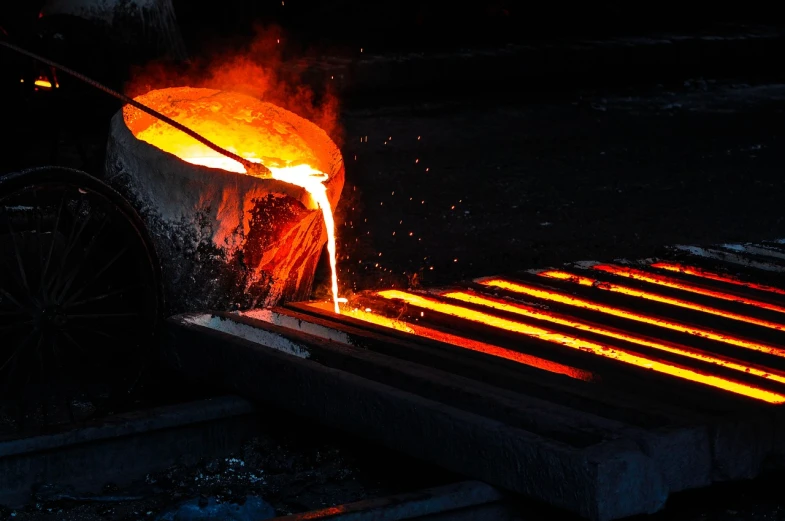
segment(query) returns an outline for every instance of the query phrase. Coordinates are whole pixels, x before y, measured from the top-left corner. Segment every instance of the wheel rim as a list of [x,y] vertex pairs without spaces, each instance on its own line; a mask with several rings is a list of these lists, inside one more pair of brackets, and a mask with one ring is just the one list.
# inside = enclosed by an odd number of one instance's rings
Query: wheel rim
[[87,392],[94,401],[96,394],[115,397],[130,390],[148,359],[160,308],[160,293],[154,256],[137,216],[121,198],[104,184],[82,173],[66,169],[38,169],[4,178],[0,184],[0,334],[3,340],[0,350],[0,396],[28,397],[42,391],[47,394],[70,395]]

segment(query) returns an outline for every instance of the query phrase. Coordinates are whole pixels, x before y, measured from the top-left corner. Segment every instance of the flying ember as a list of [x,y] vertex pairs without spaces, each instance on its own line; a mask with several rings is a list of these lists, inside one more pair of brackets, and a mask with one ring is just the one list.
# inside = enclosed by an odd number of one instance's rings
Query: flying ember
[[[329,178],[325,166],[319,164],[318,153],[306,145],[307,139],[284,124],[284,112],[289,122],[293,115],[282,108],[250,98],[244,95],[203,89],[174,88],[171,97],[162,97],[160,90],[135,98],[139,102],[159,111],[223,148],[255,163],[261,163],[269,169],[273,179],[303,188],[322,212],[327,234],[327,246],[331,270],[331,290],[335,313],[339,312],[338,282],[336,264],[336,247],[334,218],[326,184]],[[245,174],[247,170],[240,163],[209,148],[188,135],[162,121],[156,121],[133,135],[138,139],[144,141],[189,163],[234,173]],[[126,107],[125,121],[143,115],[131,107]],[[206,91],[189,102],[184,94],[192,91]],[[313,131],[296,128],[304,133]]]

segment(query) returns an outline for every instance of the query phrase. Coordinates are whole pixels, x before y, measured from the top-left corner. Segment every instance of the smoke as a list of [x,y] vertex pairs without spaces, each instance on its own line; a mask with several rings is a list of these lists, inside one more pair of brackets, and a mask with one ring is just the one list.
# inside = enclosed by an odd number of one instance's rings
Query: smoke
[[339,146],[342,142],[342,132],[338,122],[339,106],[337,96],[331,91],[329,81],[323,85],[308,84],[304,78],[307,68],[301,64],[306,62],[298,57],[285,56],[285,38],[280,28],[273,26],[257,26],[254,31],[254,37],[244,45],[230,49],[216,49],[207,55],[193,59],[188,64],[176,65],[171,63],[155,62],[133,70],[125,89],[127,95],[135,97],[156,89],[185,86],[217,89],[243,93],[287,109],[313,122],[325,131]]

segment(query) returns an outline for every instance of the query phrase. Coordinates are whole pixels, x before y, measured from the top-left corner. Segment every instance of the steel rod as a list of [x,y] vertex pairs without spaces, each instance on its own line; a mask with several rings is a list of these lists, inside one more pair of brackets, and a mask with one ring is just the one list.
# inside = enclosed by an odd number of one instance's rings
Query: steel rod
[[124,103],[132,106],[160,120],[185,133],[211,149],[241,164],[249,175],[264,178],[272,178],[270,170],[262,164],[252,162],[232,152],[221,147],[189,128],[161,113],[72,69],[64,66],[46,58],[26,50],[8,42],[0,41],[0,45],[9,49],[59,70],[118,99]]

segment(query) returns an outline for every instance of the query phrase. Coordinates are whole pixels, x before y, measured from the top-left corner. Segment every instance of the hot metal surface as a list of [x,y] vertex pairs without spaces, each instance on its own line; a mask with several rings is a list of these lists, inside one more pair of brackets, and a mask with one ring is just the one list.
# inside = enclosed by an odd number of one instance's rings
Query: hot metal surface
[[[577,263],[556,269],[538,270],[423,291],[381,290],[356,295],[337,316],[326,303],[299,303],[284,309],[251,311],[238,314],[183,316],[170,323],[181,342],[172,346],[180,370],[223,375],[236,390],[307,415],[508,490],[545,501],[592,519],[607,520],[662,509],[669,494],[722,481],[757,477],[764,465],[785,461],[785,440],[781,437],[785,396],[785,364],[782,360],[782,282],[767,266],[785,266],[773,247],[724,245],[735,257],[719,263],[709,249],[672,250],[662,258],[613,264]],[[272,378],[263,386],[251,385],[254,370]],[[596,465],[597,474],[583,474],[585,464]],[[766,269],[755,263],[766,252]],[[208,346],[222,345],[220,354]],[[273,349],[252,351],[254,345]]]

